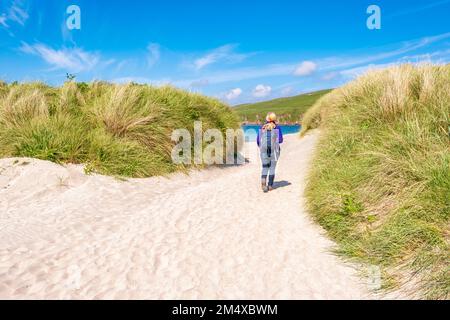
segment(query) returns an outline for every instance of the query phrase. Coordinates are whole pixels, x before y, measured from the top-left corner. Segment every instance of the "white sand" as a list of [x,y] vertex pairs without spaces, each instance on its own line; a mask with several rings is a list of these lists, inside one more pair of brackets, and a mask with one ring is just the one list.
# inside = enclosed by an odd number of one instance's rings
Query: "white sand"
[[150,299],[350,299],[370,297],[364,280],[356,277],[354,269],[329,252],[334,244],[326,238],[322,229],[313,223],[305,211],[302,198],[306,172],[317,137],[316,133],[301,140],[296,136],[287,136],[278,170],[277,181],[289,181],[289,184],[265,195],[260,189],[259,162],[252,158],[250,163],[240,167],[216,168],[192,173],[189,177],[179,173],[168,178],[133,179],[123,183],[110,177],[84,175],[81,166],[60,166],[49,162],[26,159],[0,159],[0,298],[115,299],[141,298]]

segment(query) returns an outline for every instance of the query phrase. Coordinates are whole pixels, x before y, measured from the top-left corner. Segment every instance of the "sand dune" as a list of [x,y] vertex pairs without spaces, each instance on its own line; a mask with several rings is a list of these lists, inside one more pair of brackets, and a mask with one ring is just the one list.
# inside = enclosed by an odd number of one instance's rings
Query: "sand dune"
[[254,157],[244,166],[197,171],[188,176],[179,173],[166,178],[132,179],[125,182],[98,175],[85,176],[81,166],[61,166],[48,162],[29,159],[0,159],[0,298],[75,299],[197,299],[348,299],[365,298],[370,296],[363,279],[358,278],[352,268],[330,253],[333,243],[326,238],[323,231],[311,221],[304,209],[302,196],[306,172],[317,137],[316,133],[300,140],[295,136],[287,136],[278,170],[279,189],[264,195],[259,188],[259,163]]

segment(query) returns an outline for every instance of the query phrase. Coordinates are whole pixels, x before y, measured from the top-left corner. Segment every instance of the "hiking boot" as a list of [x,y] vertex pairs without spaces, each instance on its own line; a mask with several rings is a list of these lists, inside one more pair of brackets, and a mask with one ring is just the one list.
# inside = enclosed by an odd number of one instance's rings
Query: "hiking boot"
[[262,187],[264,193],[268,193],[269,191],[269,187],[265,185]]
[[266,191],[267,187],[267,183],[266,179],[262,179],[261,182],[261,188],[264,192],[268,192]]
[[268,185],[273,191],[273,187],[275,179],[275,175],[270,175],[268,179]]
[[274,190],[273,186],[268,186],[268,192],[270,192]]

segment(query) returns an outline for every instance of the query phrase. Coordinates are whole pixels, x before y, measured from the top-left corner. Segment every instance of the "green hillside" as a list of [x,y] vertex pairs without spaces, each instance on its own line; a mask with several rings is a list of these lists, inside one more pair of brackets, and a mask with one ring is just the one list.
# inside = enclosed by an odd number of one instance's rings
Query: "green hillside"
[[263,120],[268,112],[275,112],[279,117],[280,122],[299,122],[303,114],[321,97],[332,90],[323,90],[296,96],[283,98],[251,104],[245,104],[234,107],[242,121],[257,122]]

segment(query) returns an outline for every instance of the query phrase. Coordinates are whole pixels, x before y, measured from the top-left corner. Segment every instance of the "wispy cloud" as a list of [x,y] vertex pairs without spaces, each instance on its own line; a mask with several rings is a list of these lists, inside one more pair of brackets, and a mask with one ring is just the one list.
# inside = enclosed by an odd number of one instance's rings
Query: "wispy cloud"
[[161,55],[160,50],[160,45],[156,43],[150,43],[147,47],[147,62],[149,66],[149,67],[153,67],[160,59]]
[[126,59],[121,61],[116,64],[115,69],[116,72],[120,72],[126,65],[130,63],[131,60]]
[[205,87],[209,85],[210,83],[208,79],[199,79],[201,80],[193,81],[189,86],[189,87],[194,88]]
[[445,64],[450,62],[450,50],[445,51],[440,51],[427,54],[418,55],[410,56],[405,56],[398,59],[398,60],[387,63],[372,64],[341,70],[339,74],[348,79],[353,79],[365,73],[370,70],[382,69],[401,63],[424,64],[422,63]]
[[13,3],[9,11],[9,15],[8,16],[9,20],[11,20],[23,26],[28,19],[29,17],[28,13],[24,7],[24,2],[22,1],[16,0],[18,1],[13,1]]
[[205,78],[209,79],[209,84],[217,84],[222,83],[281,76],[289,76],[298,71],[302,74],[306,74],[309,72],[318,72],[335,75],[341,70],[352,69],[360,66],[362,67],[377,63],[382,63],[387,60],[397,60],[404,55],[408,54],[437,42],[450,38],[450,33],[446,33],[438,35],[426,37],[414,40],[408,41],[382,48],[373,48],[371,51],[376,53],[353,54],[337,57],[328,57],[315,60],[314,65],[299,65],[295,63],[270,64],[257,67],[251,67],[228,69],[212,72],[199,79],[194,78],[177,80],[173,83],[178,86],[185,87],[194,82]]
[[200,57],[195,59],[192,64],[195,70],[200,70],[210,65],[220,62],[234,63],[238,63],[243,61],[250,56],[253,55],[252,53],[248,54],[235,53],[237,46],[236,44],[228,44],[215,49]]
[[449,61],[450,59],[450,49],[445,49],[447,50],[440,50],[423,54],[409,55],[400,58],[400,61],[405,62],[413,63],[424,62],[435,62],[439,63],[440,62],[445,63]]
[[128,83],[133,82],[143,84],[147,84],[155,86],[163,86],[172,84],[172,82],[168,79],[161,79],[157,80],[144,77],[126,76],[127,77],[123,77],[115,78],[111,80],[110,81],[114,83]]
[[423,48],[436,42],[450,38],[450,32],[434,36],[431,36],[409,41],[401,42],[400,48],[383,51],[383,48],[374,48],[373,51],[376,52],[381,50],[383,52],[368,55],[339,58],[333,57],[324,59],[321,64],[322,65],[321,70],[336,70],[361,65],[370,64],[378,61],[396,57]]
[[15,0],[13,1],[12,1],[7,11],[0,16],[0,25],[1,25],[5,28],[9,28],[11,24],[7,22],[11,22],[24,26],[29,17],[29,15],[25,5],[25,2],[21,0]]
[[422,63],[445,64],[450,62],[450,49],[448,50],[442,50],[429,53],[425,54],[414,55],[408,56],[404,56],[394,61],[386,63],[371,64],[352,68],[342,70],[337,74],[344,76],[345,78],[352,79],[357,77],[361,75],[370,70],[373,70],[385,68],[401,63],[422,64]]
[[[387,67],[394,64],[410,62],[415,63],[425,62],[442,63],[450,62],[450,49],[445,49],[432,52],[426,54],[406,55],[401,55],[401,53],[408,53],[439,40],[447,38],[447,34],[432,37],[428,37],[418,40],[403,43],[401,49],[396,49],[369,56],[355,56],[351,55],[339,58],[331,57],[317,60],[317,66],[324,65],[320,68],[317,68],[316,72],[321,71],[320,78],[323,81],[329,81],[339,79],[347,81],[356,77],[371,69],[377,69]],[[129,78],[116,79],[113,81],[127,82],[132,81],[156,85],[169,84],[186,88],[201,87],[205,86],[231,82],[237,82],[254,79],[271,78],[278,76],[293,76],[293,70],[299,67],[299,64],[276,64],[258,67],[252,67],[223,70],[211,73],[202,78],[180,79],[176,80],[170,79],[157,80],[155,79],[128,77]],[[275,90],[279,90],[282,96],[286,96],[294,92],[293,84],[298,86],[299,82],[289,82],[273,89],[270,85],[261,84],[255,87],[251,93],[253,97],[258,98],[265,97],[272,94]],[[220,97],[227,100],[235,100],[243,96],[243,90],[240,88],[236,88],[221,94]],[[316,90],[321,89],[318,87],[310,90]],[[391,61],[384,62],[387,59]]]
[[370,70],[380,69],[385,67],[389,67],[395,63],[387,63],[383,64],[371,64],[363,66],[351,68],[339,71],[339,75],[340,75],[346,79],[349,80],[353,79],[361,75]]
[[[258,67],[251,67],[241,68],[222,70],[210,73],[207,76],[210,85],[222,83],[232,82],[276,76],[291,75],[296,65],[286,64],[278,64],[276,65],[270,65]],[[178,86],[185,87],[194,82],[204,79],[204,78],[195,78],[175,80],[173,84]]]
[[6,24],[7,18],[6,14],[2,14],[1,16],[0,14],[0,25],[1,25],[6,28],[8,28],[9,27],[7,23]]
[[417,7],[408,8],[408,9],[398,12],[386,15],[385,19],[386,18],[388,19],[401,16],[417,13],[436,7],[444,5],[450,3],[450,0],[441,0]]
[[[58,50],[41,43],[31,45],[22,41],[22,45],[19,49],[21,52],[39,57],[52,67],[54,69],[61,69],[66,71],[75,73],[92,70],[95,67],[99,66],[101,62],[100,54],[95,52],[87,52],[80,48],[63,48]],[[113,60],[108,60],[102,64],[109,64],[113,63]]]
[[294,92],[294,88],[291,86],[285,86],[287,87],[283,87],[280,92],[282,96],[286,96],[290,95]]
[[322,77],[322,80],[327,81],[333,80],[334,79],[339,76],[339,73],[337,72],[330,72],[326,74]]

